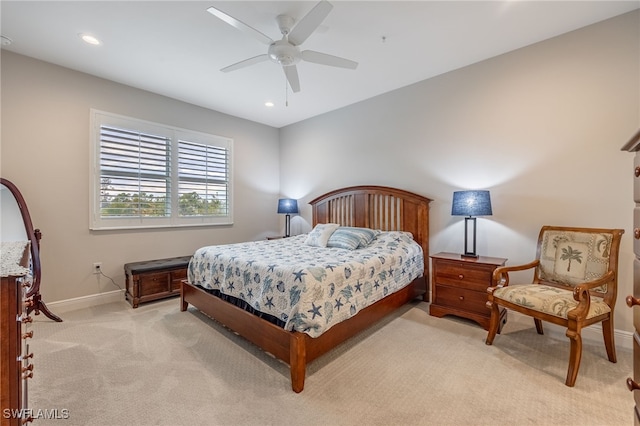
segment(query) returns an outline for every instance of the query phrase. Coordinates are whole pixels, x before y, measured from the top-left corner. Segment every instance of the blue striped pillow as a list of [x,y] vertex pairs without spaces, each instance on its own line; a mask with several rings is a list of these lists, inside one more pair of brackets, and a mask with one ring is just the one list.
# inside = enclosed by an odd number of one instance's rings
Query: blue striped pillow
[[375,231],[367,228],[349,227],[340,227],[332,234],[327,243],[327,247],[333,247],[351,250],[368,246],[373,240],[375,238],[379,231]]

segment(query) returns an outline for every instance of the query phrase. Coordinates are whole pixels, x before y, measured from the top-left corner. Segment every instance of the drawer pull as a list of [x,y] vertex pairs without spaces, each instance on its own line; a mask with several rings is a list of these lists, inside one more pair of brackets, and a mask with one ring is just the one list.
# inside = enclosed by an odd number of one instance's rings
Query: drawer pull
[[634,228],[634,238],[636,239],[640,239],[640,228]]
[[23,380],[25,380],[33,377],[33,372],[28,372],[27,374],[23,374],[22,377]]
[[23,367],[22,370],[23,373],[29,371],[33,371],[34,367],[34,364],[29,364],[27,367]]
[[464,275],[462,274],[460,274],[459,273],[458,278],[462,280],[463,278],[464,280]]
[[635,167],[635,172],[634,170],[635,177],[640,177],[640,166],[636,166],[638,167]]
[[637,305],[640,305],[640,299],[636,298],[631,295],[628,295],[626,298],[626,303],[630,308]]
[[25,323],[31,323],[33,320],[31,316],[24,314],[19,318],[20,322]]
[[29,353],[29,354],[21,356],[20,355],[19,361],[25,360],[31,358],[35,357],[33,353]]
[[34,306],[34,303],[32,299],[28,299],[24,301],[24,305],[25,307],[26,308]]
[[629,391],[633,391],[638,390],[640,389],[640,387],[635,381],[628,377],[626,381]]
[[459,296],[459,300],[462,301],[464,301],[464,296]]
[[26,340],[26,339],[34,337],[33,336],[33,330],[30,331],[26,333],[22,334],[22,338]]

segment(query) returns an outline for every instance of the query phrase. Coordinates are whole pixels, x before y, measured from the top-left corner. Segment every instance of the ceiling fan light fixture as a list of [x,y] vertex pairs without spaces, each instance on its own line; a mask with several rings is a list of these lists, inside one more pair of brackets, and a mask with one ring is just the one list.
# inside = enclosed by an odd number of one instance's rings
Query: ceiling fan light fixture
[[100,45],[102,44],[100,40],[94,36],[86,33],[81,33],[77,35],[85,42],[85,43],[93,45]]
[[268,51],[268,55],[271,61],[272,61],[283,66],[288,66],[297,64],[300,60],[300,53],[297,47],[292,45],[283,39],[275,42],[270,45]]

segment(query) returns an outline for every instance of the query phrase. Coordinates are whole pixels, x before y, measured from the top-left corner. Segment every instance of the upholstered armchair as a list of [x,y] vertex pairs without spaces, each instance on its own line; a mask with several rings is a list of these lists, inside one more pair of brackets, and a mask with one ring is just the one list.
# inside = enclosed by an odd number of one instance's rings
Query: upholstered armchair
[[[500,315],[499,306],[533,317],[538,334],[543,334],[542,321],[546,321],[566,328],[566,335],[570,341],[569,365],[565,385],[574,387],[581,360],[582,350],[581,330],[585,327],[601,321],[605,346],[609,362],[617,362],[614,338],[614,308],[616,304],[618,255],[623,229],[604,229],[543,226],[539,234],[536,259],[525,265],[499,267],[494,271],[492,286],[488,288],[487,307],[492,311],[486,345],[492,345],[498,331]],[[508,273],[533,269],[533,281],[523,284],[510,284]]]

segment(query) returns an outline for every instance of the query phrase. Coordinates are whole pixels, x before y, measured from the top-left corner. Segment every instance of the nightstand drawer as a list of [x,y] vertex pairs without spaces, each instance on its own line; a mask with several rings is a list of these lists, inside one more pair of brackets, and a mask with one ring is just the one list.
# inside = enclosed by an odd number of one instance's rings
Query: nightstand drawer
[[485,315],[489,315],[489,310],[486,306],[487,296],[487,292],[480,292],[453,287],[442,286],[438,288],[434,302],[439,305],[444,305],[453,308]]
[[468,266],[461,268],[459,264],[446,262],[438,262],[434,271],[436,284],[440,284],[458,287],[466,288],[478,291],[485,291],[490,286],[494,267]]

